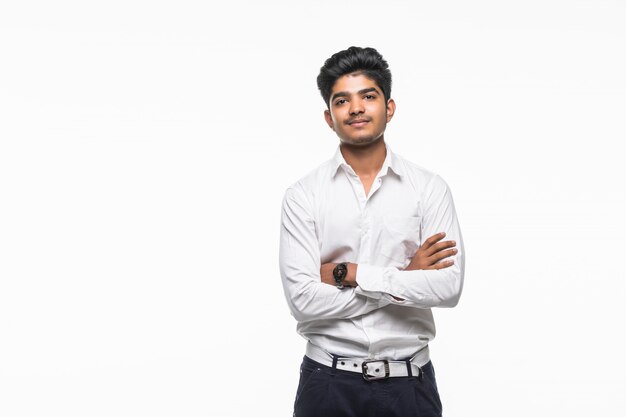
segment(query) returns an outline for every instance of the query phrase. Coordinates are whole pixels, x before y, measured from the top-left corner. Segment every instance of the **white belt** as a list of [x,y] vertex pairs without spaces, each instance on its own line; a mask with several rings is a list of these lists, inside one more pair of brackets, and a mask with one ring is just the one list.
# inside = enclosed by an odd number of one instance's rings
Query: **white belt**
[[[408,360],[404,361],[377,359],[351,358],[337,357],[336,359],[330,354],[324,350],[310,343],[307,343],[306,356],[315,361],[327,366],[332,367],[336,360],[335,368],[339,370],[348,371],[362,374],[364,379],[369,380],[385,379],[392,377],[399,377],[416,376],[421,379],[422,375],[422,368]],[[409,375],[409,367],[411,371]]]

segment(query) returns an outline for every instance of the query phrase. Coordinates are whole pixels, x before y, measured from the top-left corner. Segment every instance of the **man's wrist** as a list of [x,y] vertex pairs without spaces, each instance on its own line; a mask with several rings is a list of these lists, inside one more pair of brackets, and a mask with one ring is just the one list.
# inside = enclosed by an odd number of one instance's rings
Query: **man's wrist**
[[356,273],[358,265],[359,264],[351,263],[347,263],[347,274],[345,278],[344,279],[344,285],[352,287],[354,287],[358,286],[356,279]]
[[[320,269],[321,279],[322,282],[331,285],[336,285],[333,272],[334,268],[339,264],[337,263],[327,263],[322,265]],[[358,265],[353,263],[346,263],[347,269],[347,273],[343,280],[344,286],[349,287],[355,287],[358,285],[356,281],[356,273]]]

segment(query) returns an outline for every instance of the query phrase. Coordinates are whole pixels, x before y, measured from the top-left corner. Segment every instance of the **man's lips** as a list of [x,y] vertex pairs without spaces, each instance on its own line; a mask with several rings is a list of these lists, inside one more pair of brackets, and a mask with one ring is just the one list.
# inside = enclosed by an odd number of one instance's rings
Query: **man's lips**
[[348,125],[362,126],[363,125],[369,122],[369,120],[368,119],[364,119],[360,118],[362,119],[355,119],[348,121]]

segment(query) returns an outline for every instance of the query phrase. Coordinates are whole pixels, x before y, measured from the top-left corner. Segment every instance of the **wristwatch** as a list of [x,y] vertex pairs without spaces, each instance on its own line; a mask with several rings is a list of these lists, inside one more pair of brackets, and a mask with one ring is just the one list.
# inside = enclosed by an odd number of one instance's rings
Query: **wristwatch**
[[347,264],[348,263],[345,262],[337,264],[333,270],[333,275],[336,285],[337,289],[341,289],[345,288],[343,281],[347,275],[348,270],[347,268]]

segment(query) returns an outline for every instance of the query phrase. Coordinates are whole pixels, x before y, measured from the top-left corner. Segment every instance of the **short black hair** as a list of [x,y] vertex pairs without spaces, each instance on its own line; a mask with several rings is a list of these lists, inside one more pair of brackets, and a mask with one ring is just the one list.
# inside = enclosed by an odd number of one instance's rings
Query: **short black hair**
[[389,100],[391,92],[392,77],[387,63],[376,49],[369,47],[362,48],[360,47],[352,46],[347,49],[336,53],[326,60],[317,78],[317,85],[324,100],[327,106],[330,107],[329,101],[332,89],[337,79],[347,74],[358,72],[371,79],[381,88],[386,101]]

